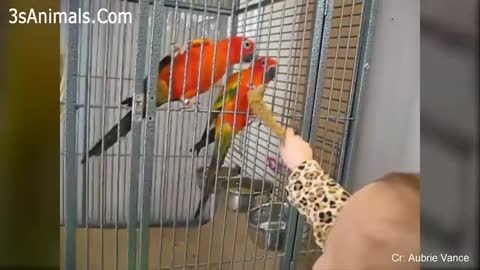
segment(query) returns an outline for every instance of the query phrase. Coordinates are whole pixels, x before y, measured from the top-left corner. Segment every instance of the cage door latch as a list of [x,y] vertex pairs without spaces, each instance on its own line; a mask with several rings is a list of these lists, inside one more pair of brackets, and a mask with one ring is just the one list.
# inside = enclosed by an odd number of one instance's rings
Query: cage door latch
[[140,121],[142,120],[143,110],[144,99],[143,95],[136,95],[135,100],[135,115],[138,121]]

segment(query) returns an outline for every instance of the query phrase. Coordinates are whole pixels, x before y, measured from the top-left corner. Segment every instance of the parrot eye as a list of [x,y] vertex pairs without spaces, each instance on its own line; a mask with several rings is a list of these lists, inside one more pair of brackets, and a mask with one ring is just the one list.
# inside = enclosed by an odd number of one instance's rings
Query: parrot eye
[[245,41],[244,43],[244,47],[248,49],[248,47],[249,49],[251,45],[249,41]]
[[262,65],[265,66],[266,64],[266,60],[264,58],[262,61]]

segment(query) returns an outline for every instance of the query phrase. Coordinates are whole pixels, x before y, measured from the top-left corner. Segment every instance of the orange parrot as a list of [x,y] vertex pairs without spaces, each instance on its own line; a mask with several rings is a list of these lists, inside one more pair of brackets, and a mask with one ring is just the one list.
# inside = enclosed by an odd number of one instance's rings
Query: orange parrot
[[[247,68],[240,72],[240,81],[238,78],[239,72],[230,75],[224,88],[217,98],[213,106],[214,112],[211,113],[209,125],[215,123],[211,132],[215,134],[215,146],[212,159],[209,167],[204,187],[202,199],[195,213],[195,218],[198,217],[202,208],[206,203],[213,191],[215,180],[217,161],[219,167],[222,165],[230,147],[232,138],[243,130],[248,121],[247,116],[247,110],[252,117],[254,113],[249,109],[248,92],[251,88],[264,84],[268,84],[276,76],[277,63],[275,59],[262,56],[258,58]],[[207,126],[201,140],[205,141],[207,131],[209,126]],[[196,148],[201,142],[201,141],[196,144]]]
[[[195,99],[197,94],[197,85],[199,94],[206,92],[224,76],[228,67],[243,62],[251,62],[254,57],[254,41],[240,36],[236,36],[218,41],[216,45],[211,39],[196,39],[188,42],[184,48],[175,52],[173,57],[169,55],[163,58],[159,63],[157,89],[157,97],[156,104],[158,108],[167,102],[182,101],[189,106],[195,103]],[[118,123],[112,129],[89,150],[89,156],[97,156],[101,154],[102,150],[106,151],[118,141],[118,132],[122,138],[127,135],[131,129],[132,115],[131,109],[120,121],[120,133],[118,130]],[[132,96],[122,101],[122,105],[132,106]],[[144,79],[144,91],[146,94],[147,82],[147,78]],[[169,98],[169,90],[171,87],[171,92]],[[86,156],[82,161],[84,164]],[[145,117],[145,108],[144,113],[143,117]]]

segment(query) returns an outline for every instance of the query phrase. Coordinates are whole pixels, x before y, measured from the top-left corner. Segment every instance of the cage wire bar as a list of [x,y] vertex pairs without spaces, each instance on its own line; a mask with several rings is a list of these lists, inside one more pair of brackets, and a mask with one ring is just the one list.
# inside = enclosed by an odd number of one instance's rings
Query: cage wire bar
[[[331,4],[327,19],[325,21],[324,30],[325,32],[322,44],[321,55],[322,55],[317,72],[317,84],[316,86],[317,90],[315,98],[314,111],[312,114],[312,120],[309,138],[314,150],[314,157],[328,173],[335,175],[329,166],[327,170],[323,165],[323,154],[325,150],[325,133],[321,134],[321,128],[325,128],[323,124],[319,126],[319,119],[330,119],[330,108],[327,109],[326,116],[324,111],[321,111],[321,105],[324,100],[331,102],[332,96],[325,93],[323,85],[325,80],[326,75],[331,69],[335,70],[337,66],[336,63],[342,60],[338,57],[338,54],[335,54],[333,67],[327,65],[329,49],[333,49],[331,43],[335,44],[335,37],[337,41],[341,38],[335,32],[335,27],[342,28],[342,24],[339,25],[334,21],[339,19],[343,23],[345,12],[345,1],[332,1]],[[309,235],[308,239],[304,245],[300,249],[299,253],[309,253],[320,254],[318,249],[314,243],[312,249],[312,235]],[[336,144],[331,144],[332,149],[331,152],[330,159],[333,160],[333,148]],[[334,49],[339,50],[338,41],[337,46],[333,46]],[[352,1],[350,4],[353,8],[355,1]],[[319,158],[318,152],[322,153]],[[340,115],[337,113],[337,120]],[[349,35],[346,39],[350,39]]]
[[349,187],[347,186],[352,183],[346,182],[351,179],[351,166],[353,155],[355,148],[355,140],[358,130],[361,105],[361,99],[363,91],[366,87],[367,79],[370,67],[371,53],[376,23],[377,0],[371,0],[369,1],[365,1],[364,6],[359,43],[359,51],[357,55],[358,62],[356,75],[357,77],[357,81],[354,85],[354,94],[351,105],[349,108],[349,117],[354,119],[344,128],[349,129],[349,133],[344,139],[345,148],[340,159],[341,164],[338,178],[343,186]]
[[[353,148],[356,128],[360,106],[360,97],[366,77],[358,71],[365,64],[364,55],[369,51],[373,35],[375,1],[367,0],[335,0],[332,17],[326,19],[324,31],[330,31],[329,38],[323,41],[321,61],[317,77],[317,93],[310,137],[314,152],[314,157],[321,165],[325,171],[335,177],[343,186],[348,179],[343,172],[348,170],[351,161],[349,157]],[[318,248],[314,243],[310,234],[308,240],[303,243],[299,255],[313,254],[320,255]]]
[[[279,1],[270,5],[265,5],[270,1],[264,1],[254,4],[259,10],[246,6],[240,9],[247,13],[236,12],[239,17],[238,28],[247,35],[257,40],[258,49],[262,54],[276,57],[277,61],[284,64],[283,68],[287,67],[286,72],[280,65],[276,80],[269,87],[274,94],[265,94],[268,103],[273,103],[274,113],[281,118],[281,122],[285,124],[290,117],[285,112],[287,98],[293,95],[297,98],[300,89],[297,83],[296,93],[288,87],[289,79],[287,75],[291,72],[292,46],[285,46],[283,39],[297,42],[300,46],[295,50],[302,55],[309,49],[305,45],[305,32],[312,28],[311,20],[307,24],[308,14],[312,12],[313,3],[305,1]],[[278,140],[272,138],[269,131],[257,129],[252,125],[246,128],[243,144],[244,150],[237,152],[236,161],[245,166],[250,175],[258,175],[259,179],[265,179],[267,171],[265,161],[267,157],[266,152],[275,151],[278,159]],[[275,181],[275,179],[286,176],[285,171],[274,169],[275,173],[267,172],[275,184],[281,184],[280,181]],[[288,256],[281,265],[282,269],[288,269],[290,264]],[[300,39],[293,37],[297,32],[303,34]],[[297,63],[295,71],[299,72],[302,67]],[[282,191],[281,196],[277,196],[280,201],[284,200]],[[263,257],[263,266],[265,266],[267,256]],[[304,13],[298,12],[299,8],[305,8]],[[285,23],[285,17],[290,23]],[[296,110],[291,116],[295,117]],[[260,147],[266,143],[267,147]],[[295,19],[300,16],[299,22]],[[242,152],[247,154],[242,157]],[[251,156],[252,160],[245,156]],[[287,247],[287,255],[290,248]],[[285,15],[286,11],[290,15]],[[301,78],[297,78],[298,83]],[[278,176],[278,172],[283,173]],[[242,21],[245,26],[242,27]],[[278,104],[274,103],[279,100]]]
[[324,67],[320,68],[321,72],[323,86],[321,92],[320,98],[317,102],[314,125],[316,126],[316,147],[321,150],[315,157],[326,171],[341,181],[341,176],[340,172],[343,165],[343,154],[347,148],[346,139],[349,133],[348,124],[356,118],[351,113],[352,102],[354,102],[355,85],[360,43],[361,30],[360,26],[362,18],[369,20],[369,15],[364,13],[364,2],[370,2],[372,1],[350,0],[337,1],[334,7],[334,15],[331,24],[331,36],[326,49],[326,62]]
[[[65,269],[308,269],[319,255],[308,227],[295,209],[289,207],[283,191],[289,172],[279,161],[279,139],[257,121],[250,123],[234,140],[222,168],[228,169],[227,188],[236,179],[242,183],[244,176],[261,181],[261,193],[269,183],[274,186],[271,194],[254,199],[245,213],[230,209],[227,203],[232,194],[216,186],[208,206],[204,207],[201,221],[193,220],[193,213],[201,196],[200,182],[205,179],[195,170],[206,167],[214,154],[208,145],[197,155],[188,150],[200,137],[209,120],[213,101],[231,74],[248,66],[239,64],[228,68],[227,74],[204,95],[196,94],[201,105],[188,109],[175,101],[156,108],[157,64],[164,55],[173,54],[179,46],[195,38],[210,38],[215,41],[237,34],[252,38],[256,43],[255,53],[277,59],[277,76],[267,87],[264,99],[281,123],[292,127],[312,144],[316,158],[325,170],[342,182],[347,178],[360,105],[359,100],[366,76],[368,54],[373,32],[373,0],[280,0],[191,0],[181,1],[159,0],[66,0],[70,11],[80,7],[94,15],[100,8],[132,12],[133,24],[109,25],[68,25],[68,42],[67,88],[65,100],[65,119],[62,125],[61,176],[61,219]],[[89,148],[130,109],[120,103],[132,94],[132,132],[98,157],[88,157],[84,166],[79,162]],[[288,216],[285,232],[278,226],[273,232],[274,238],[286,244],[269,251],[262,244],[259,219],[251,226],[251,209],[269,202],[267,224],[273,224],[273,203],[279,203]],[[249,198],[253,198],[251,185]],[[235,173],[233,167],[241,168]]]
[[127,269],[136,269],[137,263],[137,221],[139,188],[138,186],[140,178],[139,174],[140,166],[140,156],[141,140],[140,135],[145,98],[143,88],[143,82],[145,71],[145,64],[147,61],[147,46],[148,20],[148,2],[140,0],[139,5],[140,12],[139,17],[139,28],[137,40],[138,48],[136,53],[136,57],[134,90],[134,94],[132,102],[132,126],[131,130],[132,138],[131,161],[131,166],[129,187],[130,193],[129,210],[127,228],[128,231],[127,236],[128,241],[127,260]]
[[[285,124],[295,125],[296,116],[297,112],[305,117],[303,123],[298,123],[302,135],[307,139],[308,134],[306,130],[310,124],[311,109],[313,104],[311,96],[315,94],[314,76],[305,75],[305,70],[309,70],[316,74],[316,69],[318,65],[321,36],[326,1],[314,2],[310,0],[299,3],[295,2],[296,8],[300,5],[305,9],[303,16],[300,16],[300,24],[296,20],[297,13],[294,9],[291,29],[295,33],[289,33],[288,26],[276,25],[274,42],[270,43],[271,35],[266,42],[260,37],[262,44],[266,44],[264,49],[270,54],[275,54],[280,63],[288,66],[286,72],[280,67],[273,87],[274,95],[266,96],[265,100],[273,105],[272,110],[281,115],[281,121]],[[247,131],[246,137],[250,140],[255,147],[251,147],[248,152],[253,158],[251,173],[265,178],[267,169],[266,162],[262,161],[261,154],[264,154],[265,161],[268,154],[275,153],[277,161],[279,141],[271,137],[270,130],[262,130],[251,127]],[[285,254],[280,265],[282,269],[292,269],[294,256],[294,241],[296,236],[300,239],[303,234],[302,227],[298,225],[298,230],[295,234],[298,212],[290,208],[288,226],[289,233],[286,240]],[[279,197],[280,201],[284,200],[283,184],[286,179],[286,171],[274,169],[274,174],[268,172],[271,180],[279,183]],[[285,105],[282,99],[293,99],[295,110],[288,115],[285,112]],[[284,38],[288,39],[288,33],[298,47],[291,45],[287,48],[282,48]],[[291,48],[295,47],[294,65],[291,64],[293,58]],[[285,18],[284,9],[282,10],[281,21],[283,25]],[[278,46],[278,50],[270,51],[270,46]],[[267,145],[263,150],[257,147],[263,143]],[[271,8],[279,7],[281,3],[274,3]],[[269,29],[273,28],[270,21],[265,27]],[[313,79],[313,83],[308,81],[304,84],[306,78]],[[310,62],[302,62],[310,57]],[[307,42],[306,35],[311,37]],[[284,174],[279,176],[278,171]],[[288,76],[292,73],[298,75]],[[281,89],[284,93],[282,98]],[[310,49],[306,44],[311,45]],[[303,101],[299,101],[303,96]],[[292,119],[288,118],[291,114]],[[282,179],[282,181],[275,180]]]
[[[351,160],[345,161],[346,152],[350,151],[355,135],[350,135],[350,130],[354,131],[353,124],[359,111],[359,95],[364,86],[360,84],[362,80],[356,83],[356,67],[361,59],[361,54],[367,51],[365,43],[371,43],[374,23],[372,14],[375,1],[365,1],[365,8],[362,1],[342,1],[336,0],[329,3],[329,9],[324,9],[326,15],[323,28],[323,39],[320,53],[321,57],[318,69],[312,69],[318,73],[315,83],[316,96],[310,137],[316,159],[321,162],[325,170],[334,176],[342,183],[346,178],[341,173],[344,166],[349,166]],[[265,167],[261,160],[265,160],[270,150],[278,159],[278,152],[275,145],[270,149],[259,147],[251,147],[252,152],[258,156],[265,155],[260,158],[254,158],[251,162],[247,159],[246,167],[255,173],[262,175],[261,170]],[[250,140],[254,145],[257,135],[264,146],[269,144],[272,140],[267,133],[250,126],[245,133],[245,144]],[[300,253],[304,254],[315,253],[320,254],[313,241],[310,233]],[[283,88],[281,75],[275,79],[275,92],[278,93],[279,88]],[[339,139],[331,140],[333,127],[339,131],[334,134]],[[290,125],[295,126],[299,129],[300,121],[290,121]],[[273,178],[279,179],[278,173],[282,169],[276,169]],[[275,112],[275,100],[270,100],[266,97],[267,102],[271,102]],[[295,105],[305,106],[304,103],[296,101]],[[293,72],[288,68],[287,75]],[[309,78],[314,78],[315,74],[311,74]],[[289,78],[283,82],[290,82]],[[269,170],[267,176],[272,175]],[[364,38],[368,34],[368,40]],[[359,25],[362,20],[363,26]]]
[[[74,106],[76,102],[77,88],[77,79],[74,77],[77,72],[79,26],[76,24],[70,24],[68,27],[68,45],[67,77],[66,80],[67,90],[65,96],[65,154],[64,158],[65,166],[65,175],[76,176],[76,171],[75,149],[76,143],[76,114]],[[65,263],[64,265],[65,269],[75,269],[76,238],[77,208],[76,178],[72,177],[67,177],[65,181],[65,189],[66,193],[65,204]],[[68,6],[68,10],[73,12],[79,9],[78,1],[71,1]]]
[[[329,39],[330,32],[328,27],[331,20],[333,9],[333,1],[325,1],[322,6],[317,6],[314,19],[316,27],[312,36],[312,45],[307,80],[306,93],[304,99],[304,115],[310,115],[310,117],[304,117],[301,129],[301,134],[304,140],[305,140],[312,144],[312,133],[316,130],[312,130],[313,124],[316,118],[315,115],[315,102],[321,94],[317,86],[318,74],[321,74],[321,66],[325,58],[324,52],[325,45]],[[300,246],[304,239],[297,236],[302,235],[303,228],[305,227],[305,219],[299,215],[298,211],[291,211],[289,223],[297,225],[291,228],[296,233],[286,242],[293,246],[289,260],[284,260],[285,264],[290,263],[290,269],[295,269],[297,265],[298,257],[301,248]]]
[[[136,93],[136,100],[140,108],[137,112],[136,120],[141,124],[143,111],[143,104],[139,101],[143,98],[147,98],[142,102],[146,104],[146,111],[145,115],[146,121],[144,151],[143,184],[141,216],[140,231],[141,240],[140,245],[140,269],[148,269],[149,241],[150,210],[151,208],[151,192],[153,172],[153,163],[156,110],[157,84],[158,75],[157,66],[161,59],[160,51],[161,41],[164,32],[159,30],[165,23],[164,19],[166,12],[162,0],[158,0],[153,2],[153,21],[150,22],[150,28],[151,44],[145,51],[149,48],[150,54],[149,61],[144,61],[148,63],[148,86],[146,96],[143,95],[143,76],[144,72],[137,70]],[[139,40],[146,43],[147,39],[147,29],[149,15],[148,4],[148,0],[146,0],[140,3],[142,24],[140,24],[140,32]],[[135,269],[136,239],[132,239],[129,243],[129,269]],[[137,65],[144,59],[138,59],[141,57],[146,58],[148,54],[142,53],[142,50],[137,50]],[[129,232],[132,236],[136,234],[136,226]],[[138,205],[131,204],[130,211],[134,209],[138,209]],[[136,215],[129,215],[134,217],[130,222],[136,222]],[[140,154],[140,148],[136,152]],[[137,194],[133,192],[130,194]]]

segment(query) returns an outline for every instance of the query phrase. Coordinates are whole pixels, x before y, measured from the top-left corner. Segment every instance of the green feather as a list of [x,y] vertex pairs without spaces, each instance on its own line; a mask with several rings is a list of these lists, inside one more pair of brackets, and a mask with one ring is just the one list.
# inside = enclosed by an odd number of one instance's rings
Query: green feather
[[233,100],[233,99],[236,95],[237,89],[238,84],[236,84],[232,86],[225,92],[225,102],[223,102],[223,95],[219,95],[216,100],[213,107],[214,110],[220,110],[223,106],[223,104],[225,104]]

